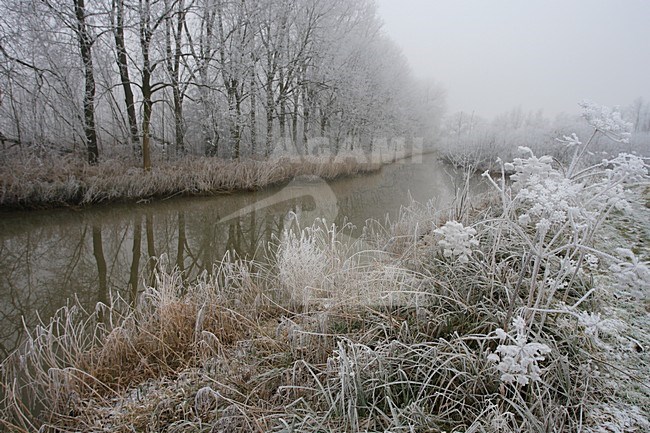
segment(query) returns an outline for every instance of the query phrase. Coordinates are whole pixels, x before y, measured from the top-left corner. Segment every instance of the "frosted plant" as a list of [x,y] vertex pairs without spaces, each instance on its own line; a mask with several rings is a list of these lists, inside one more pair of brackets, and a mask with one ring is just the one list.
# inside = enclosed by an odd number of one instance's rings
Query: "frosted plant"
[[553,158],[547,155],[537,158],[529,147],[522,146],[518,147],[519,152],[529,154],[529,158],[514,158],[513,162],[504,164],[507,171],[516,171],[511,177],[513,181],[513,185],[526,185],[531,183],[531,178],[537,179],[549,176],[555,178],[560,178],[561,174],[552,167]]
[[576,314],[577,319],[580,326],[584,327],[584,335],[599,343],[599,335],[601,334],[618,336],[620,329],[624,327],[623,323],[619,321],[611,319],[603,319],[599,313],[582,311]]
[[563,144],[564,145],[569,148],[581,145],[582,143],[579,139],[577,135],[573,133],[569,136],[563,135],[563,139],[557,138],[556,137],[556,141]]
[[612,139],[621,142],[627,143],[630,135],[629,131],[632,125],[622,119],[621,114],[617,107],[611,108],[597,104],[591,101],[584,101],[579,104],[583,111],[582,116],[595,130],[600,132]]
[[[553,167],[553,159],[549,156],[538,157],[527,147],[519,147],[519,151],[527,153],[527,157],[517,158],[503,166],[505,171],[514,173],[511,177],[514,196],[511,202],[514,206],[517,222],[523,226],[534,224],[538,232],[545,233],[553,228],[562,226],[569,223],[573,229],[581,230],[590,227],[603,214],[610,209],[629,211],[630,205],[626,197],[626,185],[642,182],[648,178],[648,166],[643,158],[632,154],[622,153],[610,160],[604,160],[599,164],[581,170],[580,161],[596,134],[602,134],[616,141],[621,141],[629,135],[630,124],[622,120],[618,110],[586,102],[581,105],[583,109],[583,116],[594,129],[593,135],[584,145],[575,133],[556,140],[567,146],[576,150],[567,171]],[[504,185],[502,189],[492,181],[502,193],[502,199],[507,207],[510,198],[506,194]]]
[[515,420],[516,420],[514,413],[507,411],[501,413],[500,409],[495,409],[494,412],[493,417],[490,421],[490,426],[494,431],[499,432],[512,432],[512,426],[516,424]]
[[443,237],[437,242],[443,249],[443,255],[447,258],[456,258],[459,263],[464,264],[468,263],[469,257],[472,253],[472,247],[477,247],[480,243],[473,237],[477,234],[476,230],[470,227],[464,227],[463,224],[456,221],[447,221],[443,227],[434,230],[435,233]]
[[370,368],[380,362],[381,354],[375,350],[363,344],[354,342],[346,338],[341,338],[337,343],[337,349],[333,350],[332,355],[328,357],[327,364],[327,368],[329,372],[334,373],[342,380],[358,378],[362,372],[369,372]]
[[[331,379],[332,389],[337,395],[341,411],[346,412],[353,424],[357,422],[356,417],[357,415],[356,410],[349,410],[357,407],[359,398],[363,398],[363,380],[360,376],[374,370],[371,366],[378,358],[377,353],[369,347],[359,343],[355,343],[345,338],[341,338],[337,343],[337,347],[327,361],[327,370],[331,375]],[[353,431],[360,431],[357,427]]]
[[583,190],[583,185],[566,178],[560,171],[552,167],[552,158],[548,156],[536,157],[528,147],[520,147],[519,150],[530,154],[527,158],[514,158],[513,163],[505,164],[505,170],[511,170],[515,172],[511,177],[513,181],[512,188],[516,191],[515,200],[521,212],[518,217],[519,224],[526,226],[533,223],[539,231],[547,232],[554,225],[564,224],[570,216],[574,222],[584,222],[591,219],[595,216],[587,211],[580,205],[580,197]]
[[619,211],[627,213],[631,212],[631,206],[626,196],[626,190],[622,184],[618,183],[618,184],[605,180],[601,181],[601,182],[594,184],[592,189],[596,190],[595,194],[598,194],[599,200],[592,203],[596,208],[600,207],[600,211],[604,211],[608,208],[612,208]]
[[355,365],[356,365],[355,358],[353,355],[354,351],[354,343],[346,339],[343,339],[337,343],[338,349],[335,349],[332,356],[328,358],[328,369],[331,371],[335,371],[340,378],[344,379],[347,377],[354,378],[356,374]]
[[611,266],[609,269],[617,275],[618,280],[632,287],[646,286],[650,284],[650,271],[649,262],[640,260],[631,250],[623,248],[617,248],[616,252],[623,260]]
[[612,181],[635,182],[642,182],[647,178],[648,174],[647,166],[643,158],[636,155],[625,153],[619,153],[618,156],[610,160],[604,160],[603,163],[607,168],[606,173],[608,180]]
[[626,195],[626,187],[630,184],[643,182],[648,179],[648,172],[647,165],[642,157],[625,153],[620,153],[618,156],[610,160],[603,160],[600,166],[605,167],[604,176],[598,181],[594,182],[589,189],[594,195],[598,195],[599,199],[594,201],[593,205],[600,206],[601,210],[610,207],[620,211],[627,212],[631,212],[631,206]]
[[199,414],[204,414],[217,408],[219,400],[221,399],[220,393],[214,390],[209,386],[205,386],[197,391],[195,397],[194,410]]
[[527,153],[526,157],[516,158],[510,163],[502,164],[503,172],[512,173],[511,193],[503,179],[500,186],[493,180],[488,171],[483,174],[501,194],[505,213],[523,226],[534,225],[543,238],[552,229],[562,229],[569,235],[576,235],[595,227],[612,209],[628,212],[631,208],[626,196],[626,188],[631,183],[640,183],[648,179],[648,166],[643,158],[632,154],[621,153],[615,158],[587,167],[582,159],[595,137],[600,134],[619,142],[624,141],[629,135],[630,124],[623,120],[617,108],[612,109],[585,101],[582,105],[584,118],[594,129],[591,137],[584,144],[575,133],[556,140],[569,148],[574,148],[574,154],[567,169],[555,167],[552,156],[537,156],[527,147],[519,147],[519,151]]
[[[526,331],[526,324],[522,317],[513,318],[512,327],[516,333],[515,337],[499,328],[495,332],[502,342],[496,349],[496,353],[488,355],[488,360],[497,363],[497,368],[501,373],[501,381],[511,384],[515,383],[522,386],[532,382],[541,380],[541,369],[537,363],[545,359],[544,355],[550,353],[551,349],[545,344],[532,342],[528,343],[528,337]],[[507,342],[511,344],[502,344]]]
[[277,252],[277,263],[279,282],[289,290],[293,301],[307,305],[314,294],[314,290],[320,289],[327,276],[329,266],[331,261],[320,240],[323,236],[321,228],[316,225],[296,233],[293,229],[285,230]]

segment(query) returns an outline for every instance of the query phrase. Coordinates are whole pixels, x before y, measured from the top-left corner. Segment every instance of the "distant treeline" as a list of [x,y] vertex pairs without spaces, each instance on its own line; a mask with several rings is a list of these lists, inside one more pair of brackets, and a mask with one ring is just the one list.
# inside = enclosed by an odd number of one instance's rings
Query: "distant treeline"
[[82,152],[90,163],[98,162],[104,155],[129,154],[142,159],[145,168],[150,168],[152,157],[170,158],[187,154],[199,154],[231,158],[268,156],[277,147],[304,152],[310,137],[327,137],[334,151],[360,143],[370,147],[377,137],[428,137],[438,120],[443,95],[437,87],[415,82],[399,49],[383,33],[373,0],[107,0],[4,0],[0,6],[0,137],[4,149],[19,149],[24,152]]
[[[581,117],[561,114],[552,119],[544,116],[541,110],[527,112],[518,107],[488,120],[472,113],[459,112],[449,115],[443,120],[440,130],[440,150],[445,160],[458,167],[469,167],[478,172],[500,170],[500,161],[508,161],[520,155],[519,146],[529,147],[538,154],[549,154],[559,161],[567,164],[574,152],[558,140],[576,133],[578,139],[585,141],[589,139],[592,132]],[[613,108],[615,112],[626,122],[630,135],[625,141],[612,141],[603,136],[595,138],[585,159],[598,164],[604,156],[615,156],[620,152],[634,153],[645,156],[650,156],[650,104],[639,97],[634,102],[626,106]]]

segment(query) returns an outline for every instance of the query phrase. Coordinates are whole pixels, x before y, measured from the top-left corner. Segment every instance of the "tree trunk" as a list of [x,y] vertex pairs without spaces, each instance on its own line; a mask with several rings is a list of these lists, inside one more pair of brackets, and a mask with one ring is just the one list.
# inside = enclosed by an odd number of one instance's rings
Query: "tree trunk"
[[297,140],[298,136],[298,121],[299,99],[299,93],[296,88],[293,98],[293,102],[292,125],[292,141],[295,148],[299,151],[299,144]]
[[209,84],[208,75],[209,62],[213,55],[212,45],[214,20],[216,15],[214,2],[204,5],[205,10],[201,18],[201,31],[199,39],[199,57],[197,60],[200,83],[199,91],[200,93],[200,100],[205,112],[206,120],[202,122],[206,156],[214,156],[218,155],[218,150],[219,133],[214,114],[215,109],[211,101],[211,92]]
[[150,82],[150,73],[147,71],[143,71],[143,80],[142,87],[143,101],[142,140],[143,168],[146,172],[151,170],[150,139],[150,125],[151,121],[152,105]]
[[250,81],[250,112],[251,132],[250,136],[251,144],[251,156],[254,156],[256,152],[257,126],[256,117],[256,95],[255,72],[255,63],[253,63]]
[[280,136],[282,141],[282,143],[284,150],[287,150],[285,138],[286,138],[286,103],[282,99],[279,106],[279,112],[278,116]]
[[74,0],[75,12],[77,23],[77,32],[81,55],[84,67],[85,83],[85,89],[83,101],[84,121],[84,131],[86,143],[88,163],[94,165],[98,163],[99,156],[96,131],[95,126],[95,110],[94,106],[95,92],[95,84],[92,57],[91,49],[93,42],[88,32],[86,24],[86,16],[84,0]]
[[174,115],[175,121],[175,140],[176,150],[178,155],[183,155],[186,151],[184,143],[185,129],[183,116],[182,97],[179,89],[174,88],[173,91]]
[[234,155],[235,159],[239,159],[241,150],[241,121],[242,117],[241,113],[242,95],[236,87],[235,90],[235,148]]
[[267,125],[266,132],[266,152],[265,156],[268,157],[272,151],[273,141],[273,125],[274,103],[273,90],[272,85],[273,79],[273,75],[267,73],[266,94],[266,121]]
[[310,98],[308,93],[309,89],[305,87],[302,94],[303,98],[303,144],[306,156],[309,153],[308,143],[310,120]]
[[183,0],[178,1],[178,9],[175,15],[176,21],[175,33],[173,34],[174,40],[174,45],[172,50],[171,36],[172,32],[171,23],[171,17],[167,18],[166,23],[166,38],[167,68],[171,80],[175,133],[175,146],[177,155],[181,155],[185,153],[184,138],[185,132],[183,114],[183,94],[180,87],[180,68],[182,33],[185,22],[185,13]]
[[[152,99],[151,79],[152,69],[149,55],[149,51],[151,40],[150,17],[149,4],[151,0],[141,0],[140,21],[140,43],[143,57],[142,78],[143,114],[142,125],[142,146],[143,168],[146,171],[151,170],[150,139],[150,132],[151,116],[153,104]],[[141,4],[144,3],[144,10]]]
[[117,64],[120,76],[121,84],[123,89],[129,127],[131,144],[137,156],[140,152],[140,144],[139,135],[134,98],[129,75],[127,61],[127,53],[125,45],[124,28],[124,0],[114,0],[113,7],[115,11],[115,16],[114,35],[117,53]]
[[328,120],[323,110],[321,110],[320,127],[320,133],[321,137],[325,137]]
[[236,79],[227,80],[226,86],[228,98],[228,107],[230,122],[230,134],[232,150],[231,156],[236,159],[239,159],[241,135],[239,121],[241,112],[240,101],[240,97],[238,94],[238,83]]
[[278,115],[280,138],[282,140],[283,148],[287,151],[285,137],[286,139],[286,103],[285,94],[284,73],[282,67],[279,72],[279,86],[278,84],[279,92],[278,100],[279,104],[279,111]]

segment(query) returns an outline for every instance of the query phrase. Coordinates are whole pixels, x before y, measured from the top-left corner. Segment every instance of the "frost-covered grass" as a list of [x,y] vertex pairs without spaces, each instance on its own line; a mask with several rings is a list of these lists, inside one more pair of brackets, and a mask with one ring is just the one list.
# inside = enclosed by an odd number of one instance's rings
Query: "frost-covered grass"
[[[156,287],[148,289],[135,307],[116,299],[86,314],[71,306],[32,332],[24,349],[2,363],[4,394],[0,417],[9,431],[40,431],[371,432],[641,432],[650,430],[650,382],[648,378],[650,335],[648,324],[650,213],[642,200],[647,200],[648,167],[637,156],[624,154],[590,167],[580,162],[590,143],[566,143],[574,157],[566,167],[527,149],[504,170],[512,171],[511,182],[486,174],[494,191],[479,204],[462,204],[447,213],[414,204],[391,226],[369,223],[358,240],[348,239],[349,227],[337,228],[322,220],[304,229],[293,223],[274,244],[265,265],[226,257],[212,274],[187,287],[173,271],[159,273]],[[606,124],[593,122],[595,134],[611,134]]]
[[[442,159],[454,166],[469,169],[479,173],[486,171],[498,172],[500,168],[499,160],[509,161],[518,156],[518,147],[525,146],[540,155],[547,155],[566,165],[571,161],[573,154],[567,147],[558,145],[575,134],[586,140],[593,133],[592,126],[578,118],[561,116],[552,121],[542,117],[540,113],[526,116],[517,109],[507,115],[499,116],[491,122],[467,117],[453,117],[447,120],[447,126],[441,135],[439,147]],[[649,157],[650,136],[646,131],[629,134],[625,142],[609,140],[605,135],[596,136],[590,145],[587,153],[580,160],[593,163],[615,156],[620,152],[624,152]],[[600,116],[602,107],[589,101],[580,104],[583,108],[583,116],[589,116],[589,111]],[[621,124],[625,124],[618,109],[605,108],[610,114],[616,116]]]
[[102,161],[98,166],[90,166],[77,157],[65,157],[48,155],[42,158],[35,157],[10,159],[4,158],[0,165],[0,207],[19,208],[34,208],[73,205],[85,205],[121,201],[133,201],[182,195],[197,195],[214,194],[242,190],[257,190],[270,185],[286,182],[299,175],[314,175],[326,180],[378,170],[381,164],[342,158],[304,157],[301,161],[285,159],[275,161],[249,160],[237,160],[233,161],[204,157],[188,157],[172,162],[161,161],[149,172],[145,172],[129,160],[117,159]]

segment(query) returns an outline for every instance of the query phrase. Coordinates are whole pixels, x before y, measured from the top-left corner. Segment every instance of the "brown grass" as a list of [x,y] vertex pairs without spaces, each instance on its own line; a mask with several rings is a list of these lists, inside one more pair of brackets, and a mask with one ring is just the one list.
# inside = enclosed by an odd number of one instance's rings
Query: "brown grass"
[[172,162],[161,162],[149,172],[145,172],[130,160],[122,159],[105,160],[96,166],[91,166],[76,157],[47,156],[42,158],[17,159],[0,163],[0,207],[24,209],[85,205],[122,201],[138,201],[182,195],[209,195],[244,190],[257,190],[271,185],[287,182],[299,175],[314,175],[326,180],[379,170],[381,163],[358,163],[351,159],[336,161],[329,158],[307,157],[299,161],[286,159],[275,162],[249,159],[241,160],[226,160],[203,157],[188,157]]
[[[94,348],[83,356],[79,366],[104,387],[115,389],[123,389],[133,384],[142,383],[149,379],[173,374],[193,365],[197,358],[196,335],[197,318],[201,309],[197,304],[176,300],[161,307],[157,315],[149,318],[137,326],[132,321],[130,326],[116,328],[108,334],[102,346]],[[246,329],[233,311],[215,305],[207,312],[202,312],[202,332],[210,333],[220,345],[230,345],[234,342],[247,337]]]

